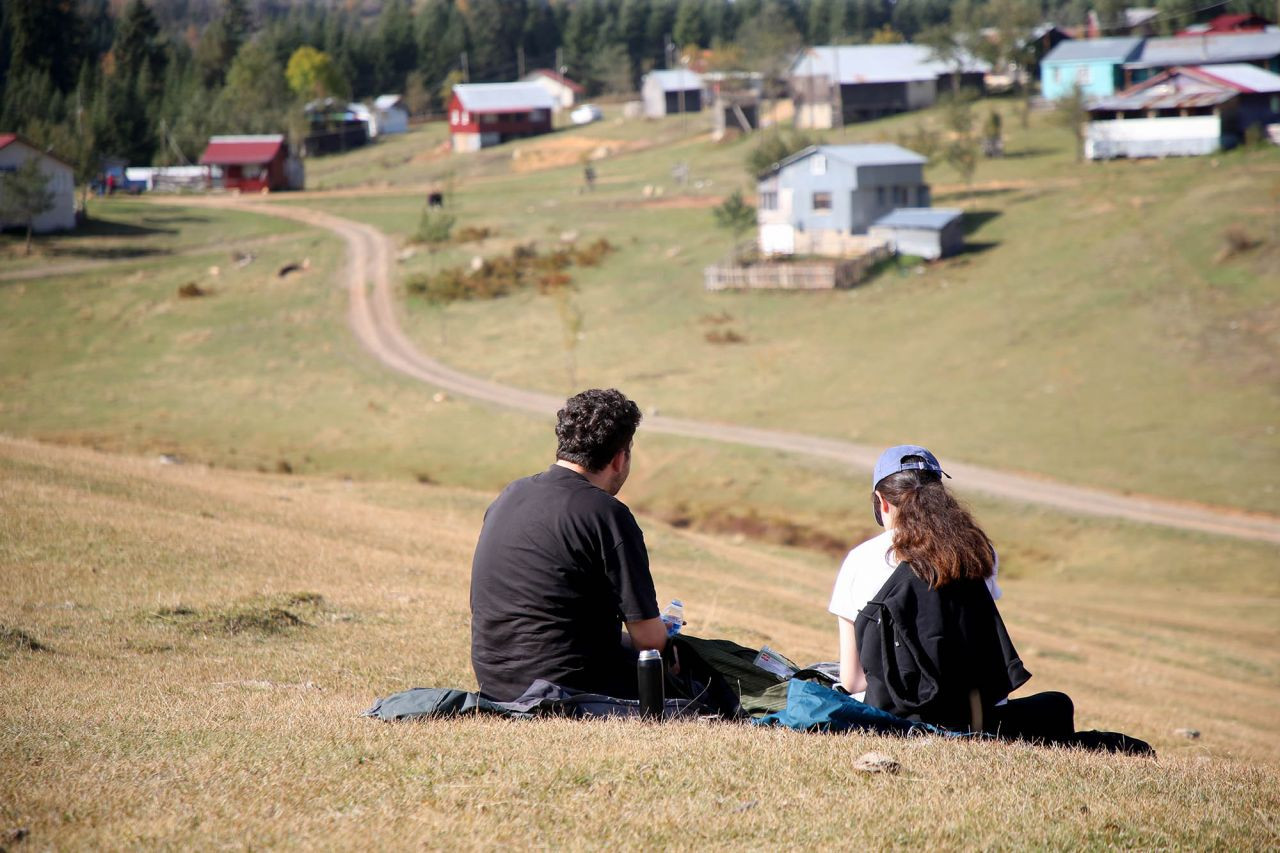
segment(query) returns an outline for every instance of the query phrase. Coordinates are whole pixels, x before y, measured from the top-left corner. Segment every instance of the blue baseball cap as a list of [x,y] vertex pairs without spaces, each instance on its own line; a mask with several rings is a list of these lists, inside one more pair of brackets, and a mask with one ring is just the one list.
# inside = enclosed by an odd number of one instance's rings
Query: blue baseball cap
[[[873,491],[884,478],[899,472],[909,470],[921,470],[933,472],[951,478],[941,467],[936,457],[926,448],[915,445],[900,445],[888,449],[881,454],[875,466],[873,476]],[[920,457],[922,461],[903,461],[907,457]]]

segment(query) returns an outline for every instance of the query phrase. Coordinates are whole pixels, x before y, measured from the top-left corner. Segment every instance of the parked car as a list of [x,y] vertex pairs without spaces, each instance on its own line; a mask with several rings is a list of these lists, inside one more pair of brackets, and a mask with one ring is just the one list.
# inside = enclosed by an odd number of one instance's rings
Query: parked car
[[574,109],[570,114],[570,118],[573,123],[577,125],[583,125],[602,120],[603,114],[600,108],[592,104],[583,104]]

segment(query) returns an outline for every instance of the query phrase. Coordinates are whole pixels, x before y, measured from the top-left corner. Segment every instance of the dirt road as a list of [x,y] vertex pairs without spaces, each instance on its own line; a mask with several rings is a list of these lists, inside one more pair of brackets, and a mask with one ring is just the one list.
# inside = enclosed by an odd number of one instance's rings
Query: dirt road
[[[457,371],[422,353],[405,335],[398,321],[392,277],[394,246],[387,236],[375,228],[318,211],[255,200],[211,199],[200,203],[232,206],[296,220],[332,231],[345,241],[349,251],[347,275],[350,327],[369,353],[388,367],[456,394],[523,411],[551,417],[563,401],[560,397],[504,386]],[[1169,527],[1280,544],[1280,519],[1271,516],[1078,486],[951,461],[947,467],[960,487],[1003,499],[1044,506],[1079,514],[1117,518]],[[645,418],[643,430],[817,457],[869,472],[882,448],[788,432],[653,415]],[[190,198],[175,203],[190,204]]]

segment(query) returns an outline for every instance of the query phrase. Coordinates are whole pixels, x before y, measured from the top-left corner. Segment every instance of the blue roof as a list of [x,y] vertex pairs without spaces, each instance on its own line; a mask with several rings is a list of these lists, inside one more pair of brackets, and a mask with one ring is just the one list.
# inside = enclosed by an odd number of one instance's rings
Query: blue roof
[[872,227],[885,227],[908,228],[931,230],[941,230],[962,216],[964,211],[958,209],[938,208],[898,208],[876,221]]
[[1106,37],[1093,39],[1073,39],[1060,42],[1043,58],[1042,63],[1065,62],[1108,61],[1119,63],[1127,62],[1137,54],[1142,46],[1144,40],[1140,37]]

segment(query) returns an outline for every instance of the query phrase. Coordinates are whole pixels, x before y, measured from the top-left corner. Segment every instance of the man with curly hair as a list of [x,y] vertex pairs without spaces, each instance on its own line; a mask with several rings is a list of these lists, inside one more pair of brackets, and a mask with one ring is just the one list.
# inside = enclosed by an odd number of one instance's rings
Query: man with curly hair
[[557,459],[546,471],[511,483],[487,510],[473,559],[471,587],[472,663],[481,694],[497,701],[513,701],[537,678],[572,689],[626,698],[637,698],[636,659],[639,650],[664,649],[668,635],[659,613],[643,535],[630,510],[615,497],[630,473],[633,437],[642,417],[638,407],[617,390],[592,389],[571,397],[557,414]]

